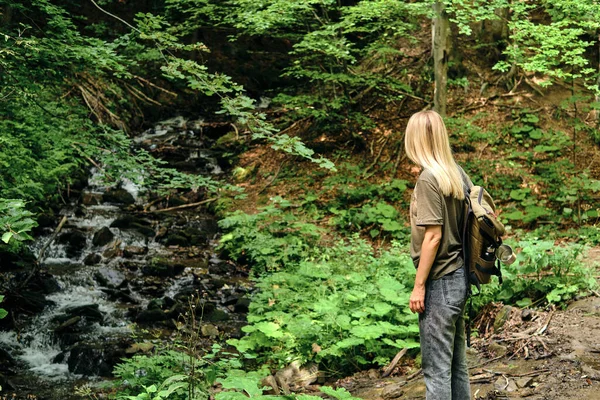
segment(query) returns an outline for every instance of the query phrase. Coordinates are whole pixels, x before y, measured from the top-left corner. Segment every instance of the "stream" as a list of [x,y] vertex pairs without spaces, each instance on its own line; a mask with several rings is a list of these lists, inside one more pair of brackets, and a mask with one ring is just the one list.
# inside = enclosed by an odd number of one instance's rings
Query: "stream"
[[[228,262],[220,259],[217,249],[218,226],[214,217],[207,212],[191,208],[162,213],[155,210],[193,202],[199,198],[176,197],[150,205],[138,186],[124,180],[118,187],[109,189],[102,184],[95,169],[90,172],[87,185],[62,208],[51,225],[41,230],[29,248],[34,256],[41,254],[39,269],[13,299],[8,295],[3,306],[15,314],[11,323],[0,326],[0,385],[4,393],[15,393],[18,399],[34,394],[39,399],[68,399],[73,397],[73,386],[111,377],[112,369],[120,360],[146,350],[135,346],[134,333],[139,337],[141,329],[152,332],[168,342],[181,315],[188,310],[190,296],[195,295],[203,299],[203,323],[208,327],[206,336],[239,337],[248,307],[249,286],[244,273]],[[220,154],[210,149],[219,134],[223,133],[199,120],[191,121],[178,117],[160,123],[137,137],[135,142],[179,169],[200,174],[221,175],[226,167]],[[29,272],[16,270],[7,274],[15,281],[22,280]],[[64,218],[64,224],[58,232],[57,227]]]

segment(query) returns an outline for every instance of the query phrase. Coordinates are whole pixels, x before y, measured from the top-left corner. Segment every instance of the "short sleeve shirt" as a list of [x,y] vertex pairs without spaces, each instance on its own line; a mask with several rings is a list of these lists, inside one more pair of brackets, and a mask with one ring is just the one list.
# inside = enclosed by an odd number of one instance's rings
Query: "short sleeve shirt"
[[[410,207],[411,233],[411,242],[410,251],[415,267],[418,267],[425,233],[425,226],[442,225],[442,238],[433,264],[428,279],[437,279],[458,269],[463,265],[462,254],[462,232],[465,202],[450,196],[444,196],[439,187],[437,180],[429,170],[423,170],[417,181],[412,195]],[[461,168],[461,173],[467,180],[467,184],[472,185],[469,179]]]

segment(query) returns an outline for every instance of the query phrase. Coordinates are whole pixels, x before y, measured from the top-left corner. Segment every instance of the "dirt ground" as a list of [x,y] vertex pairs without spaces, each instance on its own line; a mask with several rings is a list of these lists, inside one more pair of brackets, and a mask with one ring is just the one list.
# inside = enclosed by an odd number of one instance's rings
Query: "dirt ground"
[[[496,320],[490,335],[475,339],[468,353],[473,399],[482,400],[505,399],[558,400],[579,399],[583,400],[600,399],[600,294],[573,301],[566,309],[526,310],[498,305],[490,307],[490,313]],[[381,370],[370,370],[338,382],[355,396],[368,400],[385,399],[425,399],[425,389],[422,374],[396,375],[381,379]],[[589,250],[586,260],[595,271],[600,267],[600,246]]]

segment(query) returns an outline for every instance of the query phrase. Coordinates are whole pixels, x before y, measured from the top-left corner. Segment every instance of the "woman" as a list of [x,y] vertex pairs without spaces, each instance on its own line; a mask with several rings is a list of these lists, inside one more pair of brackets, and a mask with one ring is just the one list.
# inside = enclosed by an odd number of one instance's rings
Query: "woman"
[[452,155],[445,125],[440,115],[434,111],[425,111],[414,114],[408,123],[405,136],[405,146],[408,157],[422,168],[413,193],[410,206],[411,228],[411,255],[417,270],[414,287],[409,304],[411,311],[419,313],[419,319],[422,366],[425,379],[427,400],[470,400],[470,387],[466,360],[465,329],[463,316],[467,294],[467,286],[461,253],[462,247],[462,227],[464,216],[465,187],[473,184],[456,162]]

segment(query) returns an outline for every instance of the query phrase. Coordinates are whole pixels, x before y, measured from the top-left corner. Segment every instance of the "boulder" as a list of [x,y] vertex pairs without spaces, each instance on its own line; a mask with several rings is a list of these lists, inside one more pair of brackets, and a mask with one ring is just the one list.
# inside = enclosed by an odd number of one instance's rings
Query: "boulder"
[[97,270],[94,274],[94,279],[101,285],[105,287],[114,288],[121,286],[126,280],[125,276],[122,272],[106,267],[102,267]]
[[85,305],[70,307],[65,309],[65,314],[72,316],[78,316],[86,318],[88,321],[101,322],[104,320],[104,316],[100,310],[98,304],[89,304]]
[[87,266],[95,265],[101,262],[102,261],[102,257],[100,254],[96,253],[90,253],[85,257],[83,261],[84,265],[89,265]]
[[158,259],[147,265],[142,268],[142,273],[147,276],[172,277],[176,276],[182,273],[185,269],[185,265],[177,262],[163,259]]
[[234,306],[234,311],[237,313],[248,313],[249,309],[249,306],[251,302],[250,298],[246,297],[240,297]]
[[102,200],[103,197],[101,193],[97,193],[85,191],[82,194],[82,204],[87,205],[85,206],[93,205],[97,205],[101,204]]
[[103,194],[102,199],[104,202],[129,205],[135,203],[135,199],[132,194],[124,189],[111,189]]
[[109,243],[114,239],[114,235],[111,230],[107,227],[103,227],[95,233],[92,240],[92,244],[95,246],[103,246]]
[[123,256],[126,258],[131,258],[133,257],[147,254],[148,250],[148,248],[147,247],[135,246],[126,246],[123,252]]
[[164,310],[154,308],[149,310],[145,310],[139,313],[136,318],[136,322],[141,323],[148,323],[150,324],[164,321],[168,319],[168,314],[163,311]]
[[136,217],[132,215],[125,215],[113,221],[110,226],[111,227],[117,228],[125,230],[134,230],[140,233],[144,236],[149,237],[154,237],[156,233],[152,227],[152,223],[148,221],[141,218]]
[[170,234],[166,237],[165,244],[168,246],[175,246],[188,247],[190,244],[187,238],[184,236],[177,234]]
[[74,257],[78,256],[85,247],[87,242],[87,238],[85,234],[81,231],[77,230],[71,230],[73,231],[66,232],[59,236],[57,242],[61,244],[66,244],[66,252],[68,257]]
[[85,376],[94,376],[111,377],[113,368],[125,355],[125,350],[119,346],[109,345],[102,343],[95,343],[91,344],[85,343],[77,343],[71,350],[67,362],[69,371],[74,374],[79,374]]

